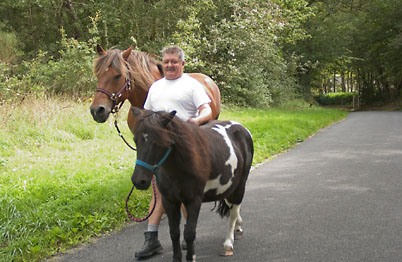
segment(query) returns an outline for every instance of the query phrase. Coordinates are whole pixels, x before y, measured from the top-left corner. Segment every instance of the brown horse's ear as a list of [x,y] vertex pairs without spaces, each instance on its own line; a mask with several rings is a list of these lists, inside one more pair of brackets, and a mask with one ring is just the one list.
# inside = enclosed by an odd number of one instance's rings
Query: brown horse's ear
[[138,118],[142,113],[141,109],[140,109],[136,107],[131,107],[131,109],[133,113],[135,118]]
[[162,121],[162,125],[165,127],[167,127],[168,124],[172,121],[175,116],[177,112],[177,110],[176,112],[175,110],[171,112],[165,117],[164,118]]
[[129,55],[130,57],[130,55],[132,51],[133,47],[131,44],[130,47],[124,51],[123,52],[122,57],[123,55],[123,57],[127,62]]
[[96,48],[97,50],[97,54],[100,56],[104,55],[106,52],[98,43]]

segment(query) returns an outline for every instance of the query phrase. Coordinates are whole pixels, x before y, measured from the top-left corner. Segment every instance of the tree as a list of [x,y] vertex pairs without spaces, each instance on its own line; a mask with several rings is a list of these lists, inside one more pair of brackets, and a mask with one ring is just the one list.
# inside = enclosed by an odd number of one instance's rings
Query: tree
[[310,79],[302,83],[306,86],[312,86],[314,90],[319,90],[322,77],[329,77],[327,68],[333,68],[340,77],[346,72],[352,72],[356,77],[354,78],[360,88],[361,95],[364,103],[387,102],[401,95],[402,61],[400,54],[401,50],[402,18],[398,12],[402,7],[402,2],[397,0],[383,1],[375,0],[371,1],[351,0],[336,1],[332,0],[324,0],[320,1],[309,1],[316,15],[306,23],[306,29],[312,37],[302,42],[301,46],[298,50],[305,60],[316,67],[310,67],[306,74],[301,74],[300,79]]

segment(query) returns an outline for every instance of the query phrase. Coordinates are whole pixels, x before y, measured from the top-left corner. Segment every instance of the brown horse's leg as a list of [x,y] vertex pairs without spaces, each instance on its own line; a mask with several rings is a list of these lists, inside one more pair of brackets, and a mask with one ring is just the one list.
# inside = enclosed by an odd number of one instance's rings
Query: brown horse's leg
[[180,211],[181,203],[177,202],[175,202],[167,201],[163,199],[163,204],[165,208],[168,219],[170,232],[171,242],[172,240],[173,254],[173,261],[175,262],[182,261],[182,254],[180,244],[180,225],[181,215]]
[[186,224],[184,230],[184,238],[186,242],[187,246],[187,250],[186,259],[188,261],[196,261],[196,257],[195,252],[194,243],[196,236],[196,228],[199,214],[201,206],[201,198],[195,198],[190,202],[184,205],[187,211],[187,217]]

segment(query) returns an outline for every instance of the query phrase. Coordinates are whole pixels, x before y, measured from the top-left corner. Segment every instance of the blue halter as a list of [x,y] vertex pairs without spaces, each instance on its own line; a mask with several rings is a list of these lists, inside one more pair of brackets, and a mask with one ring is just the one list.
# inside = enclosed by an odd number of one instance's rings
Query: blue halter
[[163,164],[167,159],[170,154],[172,150],[172,149],[170,146],[164,155],[159,162],[155,165],[151,165],[141,160],[136,159],[136,165],[139,165],[149,170],[155,174],[156,176],[157,172],[157,171]]

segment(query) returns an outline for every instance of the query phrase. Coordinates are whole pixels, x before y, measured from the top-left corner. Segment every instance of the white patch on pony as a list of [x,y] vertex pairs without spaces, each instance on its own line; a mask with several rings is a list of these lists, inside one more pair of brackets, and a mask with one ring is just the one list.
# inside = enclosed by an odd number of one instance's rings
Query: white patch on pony
[[229,157],[225,164],[226,165],[230,165],[232,170],[232,174],[234,174],[234,172],[237,166],[238,162],[237,156],[236,155],[231,141],[228,135],[227,130],[234,125],[239,125],[239,123],[234,121],[231,121],[228,125],[224,126],[220,125],[215,125],[215,126],[211,128],[216,131],[223,136],[224,140],[226,143],[228,147],[230,152]]
[[[227,132],[228,129],[234,125],[239,125],[239,123],[234,121],[232,121],[227,125],[226,126],[220,125],[215,125],[215,126],[211,128],[216,131],[221,135],[223,136],[223,138],[227,145],[229,149],[229,157],[227,161],[226,160],[225,165],[230,165],[232,173],[232,178],[234,173],[236,168],[237,168],[238,160],[236,155],[232,144]],[[220,180],[222,175],[219,175],[216,179],[207,181],[206,185],[204,189],[204,193],[210,190],[216,189],[217,191],[217,195],[222,194],[228,189],[229,189],[232,184],[232,180],[229,180],[227,184],[221,185]]]
[[143,133],[143,137],[145,142],[148,142],[148,134],[147,133]]
[[216,189],[217,191],[217,195],[223,194],[227,189],[229,189],[232,184],[232,182],[230,179],[227,184],[223,185],[220,183],[221,175],[219,175],[216,179],[207,181],[206,185],[204,189],[204,193],[208,192],[210,190]]
[[106,73],[109,69],[109,67],[108,67],[105,69]]

